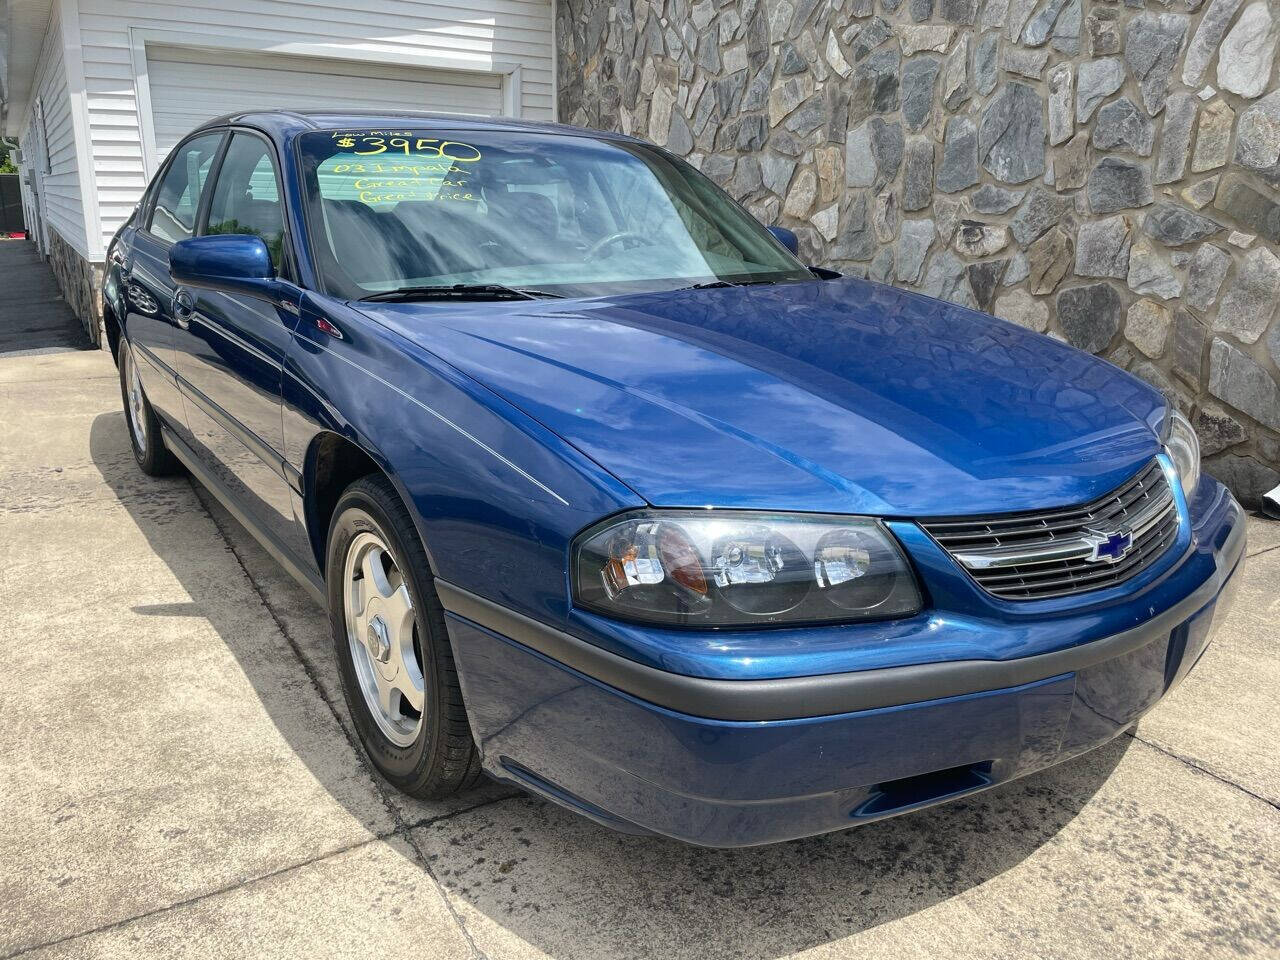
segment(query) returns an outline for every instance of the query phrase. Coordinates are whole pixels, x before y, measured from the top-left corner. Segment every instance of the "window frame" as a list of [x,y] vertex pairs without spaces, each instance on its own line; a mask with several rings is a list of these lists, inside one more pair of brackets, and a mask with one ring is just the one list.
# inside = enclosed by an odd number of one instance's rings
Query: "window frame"
[[172,148],[160,170],[153,179],[146,198],[144,214],[137,229],[155,242],[167,248],[178,242],[161,237],[153,232],[151,228],[160,189],[170,169],[182,150],[195,140],[215,134],[221,137],[204,184],[201,185],[201,195],[197,204],[195,221],[193,227],[192,237],[200,235],[201,219],[204,209],[206,196],[210,194],[207,188],[220,166],[222,157],[230,140],[226,127],[204,128],[194,131]]
[[211,185],[203,196],[198,211],[194,236],[207,236],[208,219],[215,190],[222,171],[223,164],[233,138],[237,134],[244,134],[262,141],[267,146],[267,154],[272,162],[282,223],[281,263],[276,265],[277,277],[299,286],[297,264],[292,242],[292,233],[289,228],[289,213],[282,172],[283,168],[278,149],[272,138],[255,128],[239,125],[230,125],[220,128],[226,136],[216,156],[207,183]]

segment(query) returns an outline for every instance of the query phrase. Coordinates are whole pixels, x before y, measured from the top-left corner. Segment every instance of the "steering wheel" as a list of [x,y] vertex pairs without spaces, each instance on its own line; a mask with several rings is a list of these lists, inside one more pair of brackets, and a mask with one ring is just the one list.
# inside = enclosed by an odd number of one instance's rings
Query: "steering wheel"
[[605,249],[615,244],[630,240],[635,241],[637,246],[647,245],[654,242],[651,237],[632,230],[625,230],[616,232],[603,238],[592,245],[584,254],[584,260],[593,260]]

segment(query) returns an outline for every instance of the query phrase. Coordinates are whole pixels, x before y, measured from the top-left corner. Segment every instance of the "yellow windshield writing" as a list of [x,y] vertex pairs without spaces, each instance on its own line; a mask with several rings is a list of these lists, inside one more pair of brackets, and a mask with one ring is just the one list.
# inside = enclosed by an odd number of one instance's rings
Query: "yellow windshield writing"
[[410,156],[407,161],[396,161],[395,155],[370,157],[354,149],[335,155],[322,162],[317,169],[321,193],[326,200],[355,200],[368,205],[395,204],[404,201],[434,201],[473,203],[481,201],[480,192],[468,183],[468,170],[456,165],[452,158]]
[[364,131],[331,134],[336,146],[360,156],[376,156],[384,154],[400,154],[407,157],[438,158],[452,162],[471,163],[482,159],[481,151],[472,145],[459,141],[415,136],[412,132]]

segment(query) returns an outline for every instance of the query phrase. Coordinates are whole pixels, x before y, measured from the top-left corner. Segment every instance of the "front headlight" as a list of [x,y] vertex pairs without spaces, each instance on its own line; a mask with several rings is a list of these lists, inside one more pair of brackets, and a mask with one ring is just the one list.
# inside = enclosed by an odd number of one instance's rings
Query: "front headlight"
[[1198,438],[1193,427],[1186,417],[1175,409],[1171,408],[1166,420],[1164,442],[1165,450],[1177,470],[1184,495],[1189,498],[1199,482],[1200,474],[1200,448]]
[[579,605],[613,617],[672,625],[713,627],[864,620],[910,616],[921,610],[921,598],[907,560],[891,534],[875,519],[825,516],[682,510],[637,512],[612,518],[580,534],[573,547],[574,598]]

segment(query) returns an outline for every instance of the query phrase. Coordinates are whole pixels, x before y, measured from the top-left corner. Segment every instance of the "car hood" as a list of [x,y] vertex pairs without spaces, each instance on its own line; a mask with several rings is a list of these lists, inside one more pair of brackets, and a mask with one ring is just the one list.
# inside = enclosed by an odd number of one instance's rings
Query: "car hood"
[[1161,394],[1111,365],[1054,340],[979,313],[879,284],[845,277],[834,281],[669,292],[570,302],[359,304],[372,317],[481,382],[581,450],[655,506],[741,508],[925,516],[1015,511],[1084,502],[1119,485],[1159,450],[1154,429],[1164,414]]

